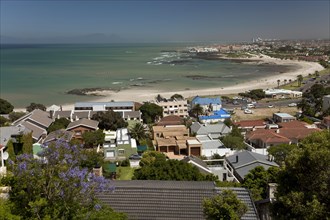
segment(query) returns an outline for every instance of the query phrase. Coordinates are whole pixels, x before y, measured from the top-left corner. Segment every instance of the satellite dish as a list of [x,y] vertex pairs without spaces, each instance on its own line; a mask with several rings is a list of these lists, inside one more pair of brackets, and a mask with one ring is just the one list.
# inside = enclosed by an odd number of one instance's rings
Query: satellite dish
[[8,152],[4,152],[3,155],[2,159],[5,160],[6,160],[10,157],[9,156]]

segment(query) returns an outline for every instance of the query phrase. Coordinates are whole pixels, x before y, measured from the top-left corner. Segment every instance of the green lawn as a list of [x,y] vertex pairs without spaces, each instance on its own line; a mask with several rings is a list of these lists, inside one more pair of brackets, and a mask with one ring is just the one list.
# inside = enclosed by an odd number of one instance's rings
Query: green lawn
[[135,168],[127,167],[117,167],[117,180],[130,180],[132,179]]

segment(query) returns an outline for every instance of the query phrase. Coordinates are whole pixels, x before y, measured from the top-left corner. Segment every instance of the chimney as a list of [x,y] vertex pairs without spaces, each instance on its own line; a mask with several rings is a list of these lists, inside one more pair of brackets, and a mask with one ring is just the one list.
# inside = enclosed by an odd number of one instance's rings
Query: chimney
[[238,155],[236,155],[236,159],[235,163],[238,163]]
[[54,111],[52,110],[49,111],[50,117],[52,120],[53,116]]

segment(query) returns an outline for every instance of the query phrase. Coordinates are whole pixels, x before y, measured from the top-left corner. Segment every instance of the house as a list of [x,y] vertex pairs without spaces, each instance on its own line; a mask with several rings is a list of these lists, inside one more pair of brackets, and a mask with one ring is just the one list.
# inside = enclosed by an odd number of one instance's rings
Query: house
[[97,198],[103,203],[110,206],[116,211],[126,213],[129,219],[142,220],[168,219],[175,220],[181,220],[206,219],[203,213],[203,207],[202,205],[204,198],[210,198],[222,192],[222,190],[228,189],[233,191],[241,201],[247,205],[248,211],[243,215],[241,219],[259,219],[248,190],[244,188],[221,188],[215,187],[214,183],[210,181],[172,181],[150,180],[134,180],[124,181],[114,180],[114,191],[108,191],[97,194]]
[[325,97],[324,95],[322,102],[323,100],[322,105],[322,111],[325,111],[330,108],[330,95],[326,95]]
[[231,118],[231,116],[226,110],[222,109],[214,111],[208,112],[207,111],[207,115],[205,115],[199,116],[199,120],[203,123],[212,123],[223,122],[225,119],[230,118]]
[[277,124],[281,127],[278,129],[260,129],[246,133],[246,141],[254,147],[259,148],[268,148],[268,147],[280,144],[296,144],[303,139],[312,133],[321,130],[313,126],[311,126],[306,123],[300,121],[294,120],[294,121],[279,123]]
[[105,134],[105,141],[103,145],[103,150],[105,159],[108,160],[123,160],[127,158],[131,155],[137,153],[137,147],[136,140],[130,137],[129,133],[127,128],[120,128],[122,129],[117,129],[117,131],[103,131]]
[[47,135],[47,129],[51,124],[53,121],[50,117],[49,113],[46,112],[38,109],[36,109],[31,112],[23,116],[11,124],[14,126],[22,125],[26,129],[30,130],[32,133],[32,137],[34,142],[38,142],[41,138]]
[[191,102],[191,108],[198,104],[203,108],[205,112],[208,111],[219,111],[222,107],[222,103],[220,97],[214,98],[204,98],[197,96],[193,98]]
[[228,134],[231,132],[231,129],[223,123],[221,122],[220,122],[216,124],[201,124],[198,122],[194,122],[190,127],[190,132],[191,134],[195,134],[197,136],[204,135],[209,136],[214,139],[217,138],[219,138]]
[[79,119],[81,120],[71,122],[68,126],[66,130],[68,131],[72,131],[74,133],[73,138],[83,142],[83,133],[92,131],[96,131],[98,128],[99,121],[84,119]]
[[227,164],[234,170],[234,174],[238,181],[241,182],[243,181],[245,177],[249,172],[251,170],[258,166],[263,166],[266,170],[271,167],[278,167],[278,164],[270,160],[268,156],[252,152],[245,150],[238,152],[230,156],[226,157]]
[[128,101],[124,102],[120,101],[122,102],[81,102],[75,103],[74,110],[78,110],[89,111],[87,110],[94,111],[105,111],[112,110],[115,112],[134,111],[135,111],[135,107],[134,102]]
[[197,157],[193,156],[188,156],[184,157],[184,159],[180,160],[187,163],[188,163],[198,168],[198,169],[202,174],[209,175],[207,174],[212,174],[212,171],[208,168],[206,163],[202,160]]
[[165,117],[170,115],[174,115],[182,117],[184,117],[188,116],[188,105],[187,100],[181,99],[172,98],[174,99],[168,99],[162,98],[164,99],[160,99],[156,100],[156,104],[162,107],[163,109],[163,116]]
[[233,151],[229,148],[228,148],[218,139],[213,139],[207,136],[199,136],[195,138],[202,144],[202,155],[208,157],[206,158],[211,158],[214,154],[218,154],[221,156],[232,154]]
[[275,123],[282,122],[287,122],[292,121],[297,119],[293,116],[287,113],[273,113],[273,119]]
[[70,131],[66,131],[65,129],[61,129],[49,133],[46,137],[46,138],[42,140],[42,144],[44,145],[48,145],[53,142],[55,142],[59,140],[69,143],[73,137],[74,136],[74,132]]
[[284,98],[298,98],[302,97],[302,92],[298,91],[289,90],[281,89],[266,89],[268,90],[264,90],[265,94],[266,97],[271,98],[277,99]]
[[192,155],[199,156],[202,154],[201,149],[201,143],[194,137],[189,137],[189,130],[183,125],[169,125],[167,126],[153,126],[153,142],[155,147],[157,151],[177,155]]
[[257,129],[265,129],[267,124],[264,120],[244,120],[242,121],[234,122],[234,126],[235,124],[240,130],[244,132],[251,131]]
[[157,124],[158,126],[175,125],[183,125],[184,123],[183,124],[183,119],[179,116],[173,115],[169,115],[171,116],[166,116],[160,119],[158,123]]

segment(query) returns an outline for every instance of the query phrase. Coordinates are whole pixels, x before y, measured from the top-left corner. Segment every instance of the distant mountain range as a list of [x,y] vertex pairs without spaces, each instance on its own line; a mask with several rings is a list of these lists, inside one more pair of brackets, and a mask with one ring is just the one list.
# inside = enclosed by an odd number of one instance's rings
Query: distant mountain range
[[127,43],[128,41],[127,39],[115,34],[111,34],[109,35],[101,33],[95,33],[93,34],[84,35],[76,36],[62,36],[48,37],[32,38],[16,37],[0,35],[0,43],[3,44],[38,44],[59,43]]

